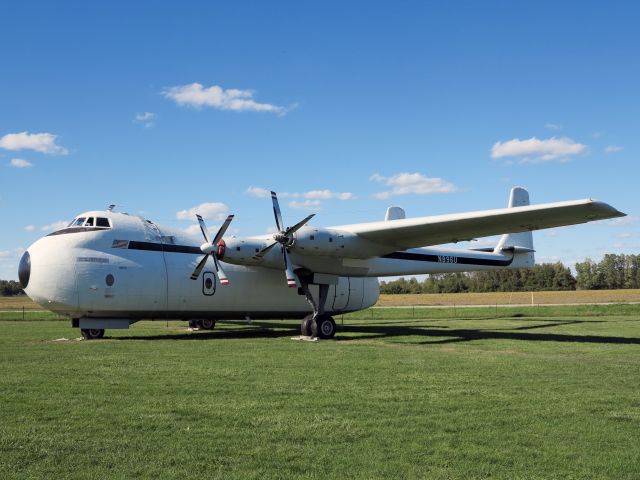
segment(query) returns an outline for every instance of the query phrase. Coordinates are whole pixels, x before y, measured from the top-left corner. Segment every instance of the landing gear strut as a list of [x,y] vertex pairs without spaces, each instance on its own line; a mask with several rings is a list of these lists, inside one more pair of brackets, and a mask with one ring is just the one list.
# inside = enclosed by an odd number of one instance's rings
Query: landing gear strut
[[324,312],[324,308],[328,294],[329,284],[319,284],[319,296],[317,304],[310,291],[308,279],[302,275],[298,275],[305,296],[307,300],[313,308],[313,313],[306,316],[301,323],[301,335],[316,337],[323,339],[330,339],[334,337],[336,332],[336,324],[332,317]]

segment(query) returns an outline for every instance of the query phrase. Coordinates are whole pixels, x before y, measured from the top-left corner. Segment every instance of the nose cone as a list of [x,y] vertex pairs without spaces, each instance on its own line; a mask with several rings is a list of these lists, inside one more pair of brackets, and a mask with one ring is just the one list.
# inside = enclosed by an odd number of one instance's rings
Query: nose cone
[[42,238],[31,245],[21,258],[18,269],[18,277],[21,285],[26,294],[36,303],[49,310],[64,314],[69,314],[77,310],[78,302],[75,269],[75,254],[73,249],[65,248],[60,238],[47,236]]
[[19,281],[23,289],[26,289],[29,283],[30,278],[31,274],[31,259],[29,251],[25,251],[20,261],[18,271],[18,275]]

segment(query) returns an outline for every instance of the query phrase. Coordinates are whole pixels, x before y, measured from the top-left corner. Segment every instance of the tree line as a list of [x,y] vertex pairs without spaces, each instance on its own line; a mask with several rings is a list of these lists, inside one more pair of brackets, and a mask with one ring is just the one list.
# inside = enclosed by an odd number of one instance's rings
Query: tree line
[[563,290],[640,288],[640,255],[606,254],[599,263],[588,259],[575,265],[576,275],[574,276],[570,269],[559,262],[553,263],[539,264],[530,269],[499,270],[456,273],[431,274],[421,283],[414,278],[408,280],[404,278],[387,282],[381,281],[381,293],[391,294],[412,293],[439,293],[525,291],[536,291]]
[[13,296],[25,293],[24,292],[19,282],[11,280],[0,280],[0,296]]

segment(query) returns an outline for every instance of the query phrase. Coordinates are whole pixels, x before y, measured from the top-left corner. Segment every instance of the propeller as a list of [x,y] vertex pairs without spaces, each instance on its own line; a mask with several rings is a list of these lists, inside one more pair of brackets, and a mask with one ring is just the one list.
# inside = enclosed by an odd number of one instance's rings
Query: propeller
[[293,245],[293,234],[306,224],[315,214],[309,215],[293,226],[285,229],[282,219],[282,215],[276,193],[271,191],[272,204],[278,233],[274,234],[274,242],[261,250],[253,258],[260,259],[270,251],[275,245],[280,244],[282,249],[287,283],[288,287],[296,287],[296,282],[291,261],[286,248]]
[[196,280],[199,276],[205,265],[210,255],[213,259],[214,263],[219,280],[222,285],[228,285],[229,281],[227,277],[219,264],[218,255],[220,255],[219,245],[231,222],[235,215],[229,215],[224,222],[213,239],[214,240],[210,241],[205,223],[202,217],[198,214],[196,214],[201,230],[206,242],[200,246],[201,251],[205,254],[196,267],[191,276],[191,280]]

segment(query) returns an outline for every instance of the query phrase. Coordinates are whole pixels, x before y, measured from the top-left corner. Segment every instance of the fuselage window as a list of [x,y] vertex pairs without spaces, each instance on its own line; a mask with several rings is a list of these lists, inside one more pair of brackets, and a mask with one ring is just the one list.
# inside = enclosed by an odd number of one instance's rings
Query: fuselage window
[[93,226],[94,222],[94,218],[93,217],[88,217],[85,223],[85,226]]
[[102,227],[109,228],[110,226],[109,220],[106,218],[102,217],[98,217],[97,219],[96,226],[98,227]]

